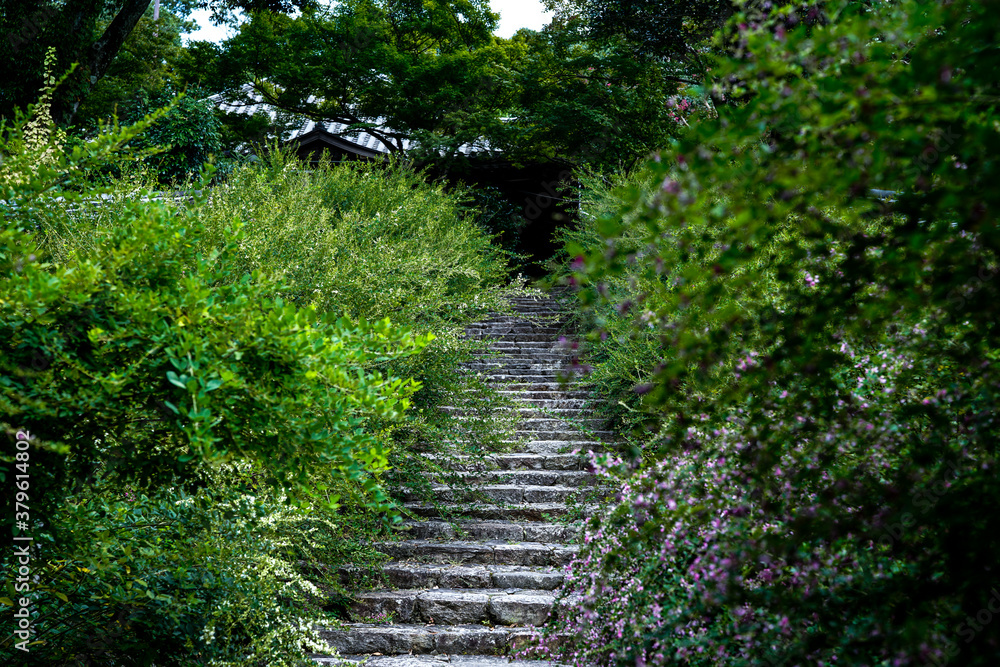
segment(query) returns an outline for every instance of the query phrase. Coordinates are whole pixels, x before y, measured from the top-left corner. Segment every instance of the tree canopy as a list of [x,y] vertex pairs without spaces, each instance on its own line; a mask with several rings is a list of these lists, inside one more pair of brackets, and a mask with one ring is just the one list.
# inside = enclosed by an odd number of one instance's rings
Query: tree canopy
[[[43,84],[45,56],[49,47],[57,47],[57,71],[64,72],[75,64],[76,68],[71,78],[56,91],[53,106],[54,119],[63,126],[73,122],[82,104],[108,72],[125,43],[149,8],[151,0],[7,0],[0,15],[0,34],[6,35],[0,46],[0,117],[13,118],[15,108],[26,109]],[[178,16],[186,16],[195,8],[211,8],[217,20],[223,20],[235,10],[287,12],[312,6],[315,0],[164,0],[163,9]]]
[[539,32],[523,30],[509,40],[493,36],[497,18],[484,0],[413,3],[394,0],[350,0],[328,10],[310,10],[295,18],[273,13],[258,13],[225,45],[205,79],[234,99],[251,93],[282,109],[356,128],[364,127],[391,151],[427,159],[454,154],[462,144],[474,143],[482,150],[502,151],[509,159],[553,159],[573,162],[630,159],[648,152],[666,138],[675,123],[669,118],[668,97],[677,90],[661,62],[639,61],[618,49],[613,41],[593,42],[578,19],[561,20]]
[[736,4],[733,0],[546,0],[545,5],[560,17],[576,17],[585,25],[588,37],[595,40],[621,39],[619,46],[635,57],[656,59],[673,65],[671,76],[682,82],[697,83],[701,81],[707,67],[703,55],[714,33],[721,28],[732,14]]

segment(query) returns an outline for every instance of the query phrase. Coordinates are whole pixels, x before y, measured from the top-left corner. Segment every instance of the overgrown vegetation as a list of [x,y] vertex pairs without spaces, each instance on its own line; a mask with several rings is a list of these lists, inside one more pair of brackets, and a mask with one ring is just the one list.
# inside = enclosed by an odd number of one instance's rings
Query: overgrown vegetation
[[806,7],[777,2],[769,12],[750,2],[734,20],[732,55],[718,58],[711,72],[741,104],[720,109],[720,119],[693,124],[689,133],[660,152],[643,173],[594,193],[578,231],[567,232],[561,274],[579,287],[592,324],[593,378],[622,405],[619,423],[635,427],[636,462],[598,461],[599,470],[625,485],[621,504],[590,524],[569,590],[584,596],[553,628],[571,637],[554,656],[573,663],[731,665],[820,664],[994,664],[1000,654],[1000,631],[995,620],[997,514],[989,509],[1000,499],[997,452],[997,199],[1000,122],[992,73],[997,63],[995,3],[828,3]]
[[[4,640],[3,652],[29,664],[192,664],[305,664],[306,650],[325,650],[311,626],[346,598],[338,570],[345,565],[371,569],[381,561],[372,541],[387,538],[394,505],[384,487],[390,469],[404,469],[417,488],[434,460],[423,455],[467,430],[496,432],[496,407],[489,389],[457,376],[456,365],[471,352],[457,336],[464,322],[500,305],[506,261],[454,199],[402,169],[307,167],[278,152],[258,166],[239,171],[207,199],[161,200],[140,168],[101,188],[88,179],[166,112],[68,149],[48,116],[54,78],[30,115],[0,128],[4,138],[0,385],[5,447],[0,470],[6,488],[22,477],[28,516],[15,518],[12,493],[3,522],[16,534],[33,537],[31,595],[9,583],[2,600],[8,620],[29,594],[32,624],[28,653],[15,649],[16,635]],[[458,426],[436,407],[468,398],[474,418]],[[15,433],[31,434],[27,451],[15,452]],[[2,564],[13,571],[17,559],[7,552]]]
[[[448,468],[446,455],[500,449],[510,428],[490,387],[455,370],[477,350],[460,336],[464,324],[503,306],[508,258],[482,227],[527,233],[495,192],[450,193],[402,165],[305,165],[276,149],[191,199],[162,199],[154,184],[213,174],[201,163],[220,146],[206,104],[190,97],[140,120],[166,88],[164,61],[179,62],[178,80],[243,90],[247,71],[275,105],[357,124],[384,115],[397,132],[383,138],[401,152],[404,132],[423,158],[457,157],[460,144],[485,138],[514,160],[532,156],[586,165],[579,226],[564,231],[555,273],[579,291],[593,380],[632,447],[621,459],[594,457],[594,469],[622,489],[620,502],[589,522],[566,592],[578,594],[543,639],[556,660],[578,664],[775,665],[779,664],[994,665],[1000,657],[1000,623],[996,622],[998,523],[998,240],[997,2],[600,2],[565,0],[553,26],[500,41],[489,35],[496,18],[480,0],[407,4],[356,0],[330,12],[258,13],[225,49],[201,45],[185,52],[141,17],[136,1],[84,11],[64,58],[89,57],[58,86],[51,50],[42,98],[27,116],[11,111],[26,100],[28,77],[0,85],[0,213],[0,424],[5,444],[0,470],[12,534],[32,536],[29,655],[2,639],[3,652],[37,664],[297,665],[321,645],[310,629],[350,601],[338,569],[347,564],[378,578],[377,541],[392,538],[393,494],[421,495]],[[136,123],[74,144],[51,116],[70,122],[84,96],[102,119],[118,93],[93,88],[106,72],[133,98]],[[133,54],[146,44],[171,56],[150,69],[157,91],[133,83],[134,66],[107,61],[138,24]],[[45,39],[8,41],[36,77],[47,42],[73,19],[61,4],[44,3]],[[643,169],[612,179],[605,170],[663,145]],[[0,22],[20,28],[38,3],[19,2]],[[8,580],[3,617],[20,608],[23,591]],[[298,2],[202,4],[291,10]],[[305,71],[301,49],[327,36]],[[497,214],[480,222],[463,200]],[[0,562],[12,572],[19,556],[5,550]]]

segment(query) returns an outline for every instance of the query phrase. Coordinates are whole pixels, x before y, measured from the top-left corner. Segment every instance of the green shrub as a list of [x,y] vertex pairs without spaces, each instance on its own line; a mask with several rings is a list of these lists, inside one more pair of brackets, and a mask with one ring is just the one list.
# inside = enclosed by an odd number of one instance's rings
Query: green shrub
[[[378,479],[387,464],[386,440],[380,433],[401,417],[418,385],[378,370],[425,347],[432,337],[380,322],[354,321],[280,299],[273,284],[237,266],[239,233],[205,249],[198,207],[152,202],[150,190],[116,195],[83,179],[153,120],[65,151],[58,145],[44,100],[29,117],[1,128],[8,152],[2,165],[4,225],[0,235],[0,420],[4,432],[0,479],[10,485],[17,475],[29,475],[30,518],[25,532],[36,540],[30,596],[35,634],[28,655],[12,647],[18,636],[5,638],[2,650],[34,664],[147,664],[153,654],[158,664],[302,664],[316,610],[315,592],[297,572],[298,564],[361,554],[361,547],[331,544],[351,528],[342,521],[368,521],[364,511],[385,506]],[[25,592],[10,589],[2,600],[7,618]],[[14,452],[14,431],[31,432],[28,450]],[[9,506],[3,522],[14,531],[15,512]],[[16,560],[8,549],[1,561],[12,569]],[[351,504],[338,514],[334,508],[341,497]]]
[[[222,126],[213,100],[183,96],[176,100],[167,114],[139,136],[134,145],[138,149],[158,147],[164,151],[147,161],[155,168],[161,183],[182,183],[197,176],[205,163],[221,158],[222,147]],[[133,122],[170,102],[169,97],[162,95],[149,100],[142,98],[136,101],[125,118],[126,122]]]
[[[646,462],[633,473],[627,465],[607,471],[624,483],[622,502],[589,525],[569,590],[581,593],[579,604],[552,629],[573,637],[557,657],[580,663],[730,665],[821,664],[996,664],[1000,639],[993,598],[1000,523],[991,508],[1000,498],[997,462],[999,252],[996,218],[1000,135],[994,82],[996,7],[986,3],[903,3],[832,2],[808,7],[776,2],[770,12],[750,2],[734,20],[732,52],[714,64],[715,92],[747,103],[720,107],[717,121],[702,121],[666,149],[591,222],[569,239],[563,269],[581,288],[582,302],[596,305],[594,340],[606,387],[638,380],[641,405],[658,426],[644,438]],[[892,190],[891,201],[871,195],[870,188]]]
[[214,191],[204,211],[207,233],[202,241],[210,247],[223,242],[236,219],[242,221],[243,233],[238,260],[243,271],[258,271],[282,285],[281,295],[296,302],[313,304],[327,312],[354,317],[376,318],[392,315],[393,322],[425,328],[439,324],[454,326],[504,306],[506,269],[502,252],[491,244],[488,234],[463,210],[460,194],[449,194],[439,185],[425,183],[421,175],[400,164],[385,166],[367,163],[305,165],[285,151],[271,149],[261,163],[241,169]]
[[[200,238],[205,249],[224,243],[240,224],[238,263],[242,271],[258,271],[276,286],[276,294],[293,302],[340,316],[375,318],[391,317],[393,322],[436,335],[420,354],[388,364],[392,373],[421,382],[406,421],[383,432],[393,442],[390,478],[398,491],[428,489],[425,472],[443,473],[444,461],[425,456],[432,452],[446,458],[453,444],[473,455],[500,449],[514,427],[510,419],[500,416],[510,401],[477,377],[458,372],[459,364],[484,347],[461,336],[463,326],[494,311],[509,310],[506,257],[463,204],[464,193],[447,191],[404,166],[360,163],[304,165],[286,152],[272,148],[260,163],[241,169],[212,193],[202,215],[208,232]],[[439,409],[443,406],[461,407],[468,413],[463,421]]]

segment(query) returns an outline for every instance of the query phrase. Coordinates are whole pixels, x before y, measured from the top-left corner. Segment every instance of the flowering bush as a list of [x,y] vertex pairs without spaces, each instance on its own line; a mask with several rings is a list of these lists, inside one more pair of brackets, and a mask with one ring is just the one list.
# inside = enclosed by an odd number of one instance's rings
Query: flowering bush
[[822,664],[994,664],[1000,655],[1000,625],[994,621],[1000,523],[991,508],[1000,498],[996,443],[998,439],[997,250],[999,116],[990,71],[1000,63],[992,44],[996,7],[969,3],[750,4],[733,19],[732,53],[713,66],[714,96],[746,102],[722,107],[718,121],[701,121],[650,163],[645,173],[567,240],[564,269],[592,310],[595,374],[610,388],[633,348],[653,352],[631,359],[633,396],[624,423],[656,425],[639,433],[643,456],[607,470],[624,481],[621,504],[591,522],[568,590],[584,596],[581,607],[565,611],[547,641],[566,635],[557,656],[579,663],[733,665]]

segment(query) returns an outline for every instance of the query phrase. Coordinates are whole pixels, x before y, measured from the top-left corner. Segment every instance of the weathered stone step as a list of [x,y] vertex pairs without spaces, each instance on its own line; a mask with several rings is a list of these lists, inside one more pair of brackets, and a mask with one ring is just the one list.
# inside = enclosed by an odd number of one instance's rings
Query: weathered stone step
[[534,320],[551,318],[554,319],[571,320],[572,318],[566,310],[557,306],[545,305],[523,305],[515,308],[514,313],[524,320]]
[[516,369],[519,370],[560,370],[565,364],[561,362],[536,361],[529,358],[519,360],[515,359],[494,358],[490,360],[462,362],[461,366],[466,369],[484,371],[489,370],[508,371]]
[[[617,451],[616,444],[589,438],[589,434],[585,434],[577,431],[563,432],[534,432],[514,432],[517,439],[500,442],[516,449],[510,453],[527,455],[578,454],[584,454],[588,451],[603,452]],[[598,432],[607,434],[609,432]]]
[[[569,506],[564,502],[546,503],[524,503],[513,505],[498,505],[479,503],[465,503],[458,505],[444,504],[438,505],[421,502],[403,502],[404,508],[414,515],[425,518],[441,518],[442,509],[450,515],[467,517],[473,519],[519,521],[517,520],[542,521],[563,516],[569,511]],[[596,507],[586,508],[587,513],[596,511]]]
[[519,332],[513,333],[504,333],[500,334],[484,332],[467,332],[468,338],[479,338],[506,341],[537,342],[551,342],[556,333]]
[[511,350],[538,351],[542,351],[546,352],[556,350],[563,350],[567,348],[558,340],[550,341],[521,342],[513,341],[497,341],[489,344],[489,348],[496,351]]
[[[581,532],[580,526],[554,523],[495,521],[462,521],[454,523],[442,521],[427,521],[415,522],[411,521],[404,524],[399,530],[412,539],[423,540],[435,539],[502,540],[511,540],[521,542],[548,543],[563,544],[574,541]],[[495,584],[501,589],[510,585]],[[541,589],[545,586],[534,586]]]
[[539,431],[566,430],[575,431],[581,429],[594,430],[605,423],[605,419],[595,418],[591,418],[568,420],[551,417],[534,417],[522,419],[518,423],[518,430],[529,431]]
[[592,485],[597,481],[594,475],[584,470],[495,470],[473,471],[458,473],[463,481],[471,485],[479,484],[498,485],[544,486],[561,487],[579,487]]
[[540,382],[526,383],[522,382],[511,384],[503,389],[497,389],[498,393],[508,396],[527,399],[536,398],[540,399],[579,398],[593,398],[593,392],[568,383],[564,384],[557,382]]
[[[485,381],[504,385],[504,391],[517,391],[510,387],[548,385],[556,387],[560,386],[561,379],[566,375],[560,371],[559,373],[527,373],[515,375],[508,375],[496,373],[486,374],[480,373]],[[562,386],[573,386],[569,384]]]
[[[521,323],[528,321],[539,319],[549,320],[557,317],[568,320],[566,314],[551,309],[547,311],[543,310],[539,311],[531,312],[529,317],[525,317],[525,311],[515,311],[512,313],[490,313],[485,318],[474,324],[499,322],[500,323],[510,322]],[[542,313],[541,318],[536,313]]]
[[395,623],[432,623],[440,625],[454,625],[484,623],[500,625],[539,625],[545,622],[554,606],[555,595],[552,591],[519,589],[436,589],[428,591],[415,591],[403,590],[367,592],[358,594],[350,608],[350,615],[355,619],[363,622],[368,619],[391,617]]
[[[512,660],[505,656],[473,655],[452,654],[448,655],[440,654],[434,655],[402,655],[398,656],[358,655],[345,654],[341,657],[312,656],[311,658],[317,665],[338,667],[343,663],[356,664],[360,667],[537,667],[564,667],[559,663],[543,660]],[[511,631],[512,649],[525,643],[529,637],[522,631]]]
[[586,398],[537,398],[527,397],[521,399],[520,403],[523,407],[517,409],[521,410],[526,409],[536,411],[550,411],[554,414],[561,414],[562,412],[579,411],[584,410],[592,414],[594,412],[593,407],[593,401]]
[[571,319],[560,313],[548,312],[540,312],[527,317],[521,316],[512,319],[494,318],[464,325],[466,330],[512,327],[516,330],[523,330],[529,327],[553,329],[551,338],[555,338],[570,323]]
[[551,436],[558,434],[546,434],[550,439],[540,440],[531,440],[518,447],[519,453],[532,454],[561,454],[586,456],[587,452],[592,451],[598,453],[613,452],[618,450],[615,445],[599,441],[569,439],[565,440],[551,439]]
[[[526,372],[515,374],[508,374],[500,372],[486,373],[479,371],[466,371],[477,374],[486,382],[499,385],[498,390],[511,391],[517,391],[509,387],[513,386],[532,385],[536,386],[546,384],[557,386],[568,378],[567,372],[561,370],[557,372]],[[562,386],[573,392],[572,385],[568,382]]]
[[[370,654],[420,656],[435,654],[440,661],[414,661],[405,667],[421,667],[448,664],[449,653],[454,658],[469,658],[456,663],[473,667],[482,656],[505,655],[514,649],[526,644],[532,633],[528,629],[504,627],[488,627],[480,625],[448,625],[396,624],[392,625],[350,624],[346,630],[320,629],[318,634],[342,654]],[[502,658],[496,662],[484,662],[484,667],[506,667],[515,663],[507,662],[508,658]],[[540,667],[550,664],[541,661],[533,661],[523,664]]]
[[584,433],[573,429],[553,431],[529,430],[518,429],[514,433],[515,442],[527,441],[527,446],[520,449],[524,452],[548,452],[553,450],[546,448],[538,448],[534,443],[559,441],[565,442],[581,442],[594,443],[595,452],[598,446],[605,448],[610,447],[601,440],[594,440],[603,438],[610,440],[613,435],[612,431],[588,431]]
[[585,456],[580,454],[556,453],[517,453],[491,454],[483,457],[463,455],[457,455],[446,458],[431,454],[427,455],[430,459],[439,461],[443,464],[448,465],[456,472],[479,472],[489,470],[587,470],[587,462]]
[[511,361],[534,360],[538,362],[546,361],[567,362],[571,360],[573,355],[569,353],[556,351],[552,352],[506,351],[491,350],[486,352],[472,353],[478,359],[485,359],[504,362]]
[[[383,565],[382,571],[389,586],[396,589],[473,589],[490,588],[501,589],[520,588],[538,590],[556,590],[564,580],[562,568],[547,566],[417,564],[396,562]],[[359,571],[348,567],[340,571],[342,583],[349,585],[357,580]]]
[[[517,407],[497,409],[498,413],[509,414],[516,413],[527,416],[536,416],[540,417],[549,414],[559,417],[572,418],[587,414],[593,414],[593,410],[587,409],[585,399],[565,399],[564,402],[553,401],[535,402]],[[441,406],[441,410],[453,415],[460,417],[470,414],[477,414],[477,410],[464,408],[459,406]],[[565,403],[574,400],[579,402],[575,405]]]
[[[473,501],[481,499],[487,502],[505,503],[507,504],[564,502],[580,490],[576,487],[563,486],[504,484],[489,484],[467,489],[455,489],[443,484],[431,486],[432,497],[439,502],[450,502]],[[403,494],[404,501],[415,501],[424,497],[422,492],[408,491]]]
[[429,540],[402,540],[390,542],[379,543],[376,548],[397,560],[410,560],[427,563],[557,566],[567,564],[574,556],[578,550],[575,545],[560,545],[537,542],[518,542],[514,543],[497,540],[483,541],[456,541],[440,542]]
[[494,470],[587,470],[587,459],[582,455],[548,453],[544,454],[520,453],[506,453],[504,454],[494,454],[481,458],[461,455],[453,457],[449,460],[453,469],[458,472]]
[[518,322],[505,323],[501,322],[489,322],[478,324],[470,324],[465,327],[465,332],[470,335],[478,335],[482,337],[491,337],[495,334],[516,334],[520,333],[541,334],[547,334],[551,338],[559,335],[563,327],[550,323],[533,323],[522,320]]
[[516,303],[512,303],[514,313],[522,317],[529,318],[532,316],[545,315],[568,317],[567,310],[558,304],[552,303],[537,303],[520,302]]
[[571,400],[583,402],[593,401],[595,397],[592,391],[576,387],[571,384],[561,385],[557,382],[544,383],[514,383],[510,387],[498,388],[497,392],[505,396],[533,404],[540,400]]

